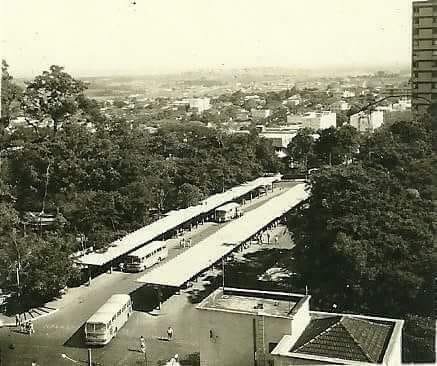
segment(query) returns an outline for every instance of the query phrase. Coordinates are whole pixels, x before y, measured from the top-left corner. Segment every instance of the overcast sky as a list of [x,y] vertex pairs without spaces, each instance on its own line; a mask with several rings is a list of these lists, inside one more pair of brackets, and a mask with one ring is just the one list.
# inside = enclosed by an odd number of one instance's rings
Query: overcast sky
[[312,68],[336,66],[362,65],[403,67],[409,64],[411,57],[411,0],[154,0],[125,0],[0,0],[2,7],[0,14],[2,57],[8,61],[11,73],[16,76],[33,76],[52,64],[64,65],[71,74],[79,75],[136,74],[158,73],[205,68],[220,68],[278,66]]

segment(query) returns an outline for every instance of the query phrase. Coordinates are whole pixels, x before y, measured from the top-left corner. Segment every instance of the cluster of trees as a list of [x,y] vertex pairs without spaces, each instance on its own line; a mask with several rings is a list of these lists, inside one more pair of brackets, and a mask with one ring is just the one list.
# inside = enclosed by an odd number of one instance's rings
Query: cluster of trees
[[[0,209],[9,217],[0,224],[0,240],[5,243],[0,252],[0,288],[16,288],[16,266],[22,276],[20,293],[45,298],[52,296],[77,276],[68,255],[82,247],[84,237],[88,245],[97,248],[104,247],[116,239],[157,219],[167,211],[194,205],[207,196],[260,176],[265,172],[276,172],[280,167],[273,148],[255,134],[245,135],[228,135],[205,127],[203,123],[168,123],[155,134],[150,134],[122,119],[109,120],[101,115],[98,104],[84,95],[86,85],[75,79],[58,66],[53,66],[20,89],[15,84],[3,64],[2,105],[6,112],[2,121],[2,150],[9,152],[3,158],[1,186],[2,190]],[[52,213],[56,218],[56,225],[44,230],[34,230],[31,225],[26,225],[25,212]],[[17,115],[24,117],[27,125],[6,133],[6,129]]]
[[[313,305],[326,311],[336,305],[337,310],[408,319],[404,339],[405,346],[404,353],[405,361],[429,361],[433,359],[432,347],[433,341],[429,331],[433,304],[432,277],[436,270],[435,235],[435,205],[437,177],[433,168],[437,160],[432,139],[435,130],[431,124],[424,121],[418,122],[399,122],[358,139],[343,127],[327,133],[325,143],[313,142],[304,130],[290,146],[294,159],[312,161],[321,160],[326,164],[328,150],[332,167],[323,168],[311,178],[311,194],[308,202],[289,215],[289,228],[296,244],[295,257],[298,269],[313,295]],[[343,157],[352,151],[352,162],[345,164]]]
[[361,135],[355,128],[349,125],[344,125],[338,128],[333,127],[317,131],[307,128],[300,129],[287,147],[289,164],[300,170],[305,171],[309,169],[329,165],[345,164],[351,161],[352,157],[355,156],[360,144]]

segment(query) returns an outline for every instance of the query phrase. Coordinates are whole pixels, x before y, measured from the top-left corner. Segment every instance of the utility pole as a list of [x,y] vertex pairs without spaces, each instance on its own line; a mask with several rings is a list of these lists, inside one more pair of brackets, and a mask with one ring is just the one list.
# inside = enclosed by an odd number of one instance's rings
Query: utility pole
[[224,292],[225,284],[225,261],[223,256],[222,259],[222,288]]
[[92,352],[90,348],[88,348],[88,365],[91,366],[92,366],[92,355],[91,351]]
[[[46,171],[46,175],[45,190],[42,205],[42,209],[41,214],[44,214],[45,210],[45,203],[48,191],[49,176],[49,172],[51,163],[49,159],[48,165]],[[42,228],[42,223],[41,218],[40,216],[40,224]]]
[[17,288],[17,295],[19,298],[20,294],[20,277],[19,273],[20,267],[20,262],[18,261],[16,261],[16,272]]

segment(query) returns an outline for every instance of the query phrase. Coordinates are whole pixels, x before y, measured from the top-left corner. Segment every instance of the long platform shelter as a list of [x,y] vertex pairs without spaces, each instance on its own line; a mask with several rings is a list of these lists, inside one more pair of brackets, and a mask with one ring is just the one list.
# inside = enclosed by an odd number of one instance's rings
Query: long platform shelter
[[258,208],[248,212],[243,216],[231,222],[218,231],[186,251],[180,254],[171,260],[155,268],[136,281],[152,285],[174,287],[179,288],[210,267],[220,262],[222,258],[228,255],[237,248],[253,238],[272,223],[280,218],[292,209],[307,199],[309,194],[305,187],[305,183],[300,183],[283,193],[273,198]]
[[171,211],[165,214],[164,217],[113,242],[109,246],[106,251],[100,252],[96,251],[81,256],[75,259],[78,264],[89,266],[103,266],[132,251],[152,241],[161,239],[164,235],[181,227],[185,224],[197,218],[202,218],[206,215],[212,212],[217,208],[227,203],[241,198],[261,187],[273,187],[273,183],[281,180],[282,175],[278,174],[273,176],[261,177],[254,180],[235,187],[227,191],[213,195],[202,201],[199,205],[193,206],[183,209]]

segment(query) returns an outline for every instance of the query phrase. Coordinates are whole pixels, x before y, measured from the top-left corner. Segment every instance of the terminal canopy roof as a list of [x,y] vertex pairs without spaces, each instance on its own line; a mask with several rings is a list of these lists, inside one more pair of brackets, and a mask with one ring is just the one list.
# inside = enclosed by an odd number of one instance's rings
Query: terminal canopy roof
[[269,177],[261,177],[254,180],[235,187],[225,192],[213,195],[203,201],[198,205],[170,212],[160,219],[111,243],[106,251],[101,253],[97,252],[90,253],[76,259],[76,262],[85,265],[90,265],[101,266],[117,258],[130,252],[168,232],[193,219],[209,212],[226,203],[237,199],[260,187],[273,184],[271,183],[281,180],[281,174]]
[[271,199],[258,208],[250,211],[240,218],[233,221],[218,231],[186,251],[169,261],[157,267],[138,279],[138,282],[164,286],[179,287],[196,276],[233,251],[236,247],[245,242],[276,219],[282,216],[303,201],[307,199],[309,194],[305,188],[305,183],[300,183],[283,193]]

